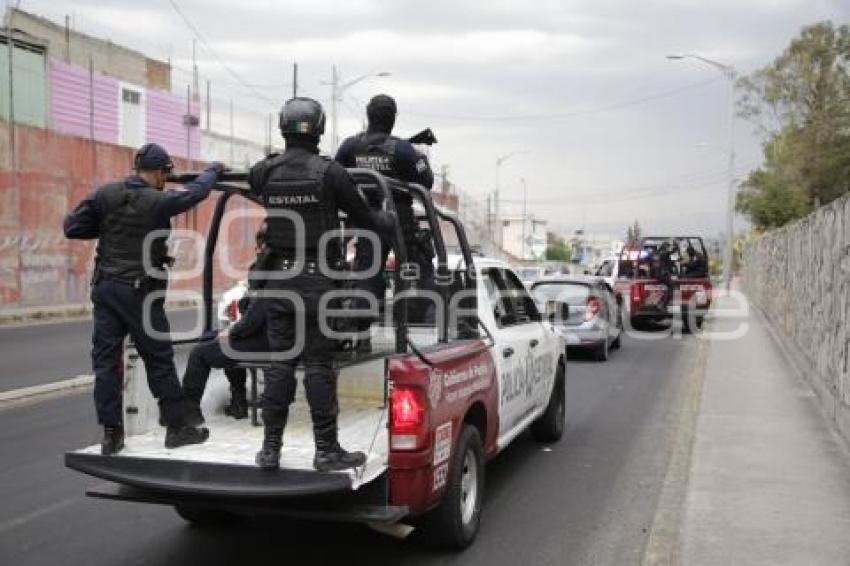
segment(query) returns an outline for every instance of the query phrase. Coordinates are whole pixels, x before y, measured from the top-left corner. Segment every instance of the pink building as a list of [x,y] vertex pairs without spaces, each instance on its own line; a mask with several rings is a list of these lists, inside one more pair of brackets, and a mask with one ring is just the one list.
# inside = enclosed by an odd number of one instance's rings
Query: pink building
[[198,104],[195,100],[187,109],[187,97],[137,85],[50,57],[48,82],[49,96],[49,126],[58,132],[87,138],[92,136],[98,141],[133,147],[149,142],[159,143],[174,156],[200,159],[200,130],[197,125],[187,126],[184,119],[187,115],[198,116]]

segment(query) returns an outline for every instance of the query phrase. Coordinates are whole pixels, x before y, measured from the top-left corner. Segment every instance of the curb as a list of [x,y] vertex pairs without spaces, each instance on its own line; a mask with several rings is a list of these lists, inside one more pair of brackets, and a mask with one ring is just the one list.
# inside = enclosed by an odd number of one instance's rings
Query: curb
[[61,391],[79,388],[87,387],[93,384],[94,380],[94,376],[90,375],[81,375],[74,378],[33,386],[21,388],[0,392],[0,406],[7,404]]
[[[83,304],[72,304],[60,306],[44,307],[37,307],[30,309],[17,309],[4,312],[0,310],[0,328],[11,326],[33,324],[58,323],[68,321],[83,320],[89,318],[92,312],[92,306],[90,302]],[[171,310],[187,308],[194,308],[200,306],[199,301],[189,300],[168,301],[165,306],[166,310]]]
[[673,450],[664,479],[641,563],[642,566],[665,566],[681,564],[681,537],[685,507],[697,421],[700,410],[710,342],[700,338],[695,366],[687,377],[688,381],[685,405],[680,416]]

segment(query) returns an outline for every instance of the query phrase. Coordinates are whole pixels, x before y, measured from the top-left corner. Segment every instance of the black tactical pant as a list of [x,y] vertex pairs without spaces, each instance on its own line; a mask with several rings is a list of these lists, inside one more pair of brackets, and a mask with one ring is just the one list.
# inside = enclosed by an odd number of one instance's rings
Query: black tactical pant
[[[279,281],[270,280],[264,291],[264,303],[267,313],[267,331],[269,348],[273,355],[287,354],[290,359],[272,361],[271,366],[265,373],[265,386],[262,396],[262,417],[266,426],[284,427],[287,421],[289,408],[294,399],[296,386],[295,371],[299,362],[303,363],[305,371],[304,385],[312,419],[316,445],[320,448],[332,446],[337,440],[337,418],[339,411],[337,396],[337,374],[331,358],[334,342],[321,331],[319,324],[319,302],[323,294],[337,287],[332,280],[312,269],[292,279]],[[275,292],[285,291],[296,294],[302,300],[302,306],[290,299],[273,297]]]
[[236,366],[239,360],[234,360],[223,351],[222,344],[224,340],[229,341],[229,347],[238,352],[255,353],[262,353],[258,357],[266,354],[269,350],[266,329],[262,328],[257,334],[240,338],[219,337],[199,343],[192,350],[189,356],[183,380],[183,390],[186,397],[196,403],[200,403],[212,368],[223,368],[233,393],[245,393],[246,389],[247,370]]
[[[419,288],[426,289],[430,288],[434,279],[433,254],[425,250],[423,244],[416,239],[417,225],[414,215],[412,203],[409,199],[395,199],[395,206],[398,220],[402,233],[407,254],[407,261],[417,266],[418,270],[417,284]],[[353,265],[354,271],[366,271],[377,262],[380,267],[376,275],[358,282],[358,288],[365,290],[373,294],[379,302],[383,301],[386,287],[384,271],[391,247],[388,243],[382,241],[379,257],[377,259],[371,241],[364,239],[359,239],[356,245],[356,253]],[[414,322],[423,317],[429,303],[426,299],[414,299],[409,301],[409,318]],[[367,322],[363,329],[369,327]]]
[[[122,423],[123,347],[125,336],[130,335],[145,366],[149,386],[153,395],[158,401],[163,418],[169,427],[183,426],[184,422],[182,402],[183,395],[174,364],[172,342],[151,336],[143,326],[143,305],[146,295],[151,289],[144,287],[136,288],[125,282],[102,278],[93,285],[92,294],[94,327],[92,340],[93,346],[91,354],[95,377],[94,397],[99,423],[105,426],[115,426]],[[160,333],[170,333],[169,323],[164,311],[163,297],[151,302],[149,315],[151,328]]]

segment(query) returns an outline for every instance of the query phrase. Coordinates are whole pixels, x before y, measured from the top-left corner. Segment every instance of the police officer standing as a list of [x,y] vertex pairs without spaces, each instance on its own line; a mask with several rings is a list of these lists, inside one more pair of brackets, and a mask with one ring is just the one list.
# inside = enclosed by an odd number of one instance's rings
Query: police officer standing
[[[341,145],[334,159],[345,167],[370,168],[384,175],[404,182],[415,183],[430,189],[435,179],[426,156],[419,154],[410,142],[391,135],[397,113],[396,101],[388,95],[380,94],[372,98],[367,106],[368,127],[366,131],[346,139]],[[409,261],[418,265],[420,281],[430,281],[433,277],[433,247],[429,238],[419,237],[412,205],[412,198],[406,194],[394,194],[394,202],[399,224],[403,233]],[[364,282],[363,287],[374,293],[379,300],[384,297],[384,282],[383,269],[389,253],[389,246],[384,245],[380,257],[381,269],[376,276]],[[358,241],[354,265],[354,270],[368,270],[375,257],[369,241]]]
[[[283,432],[296,388],[295,371],[300,358],[305,367],[304,385],[312,419],[316,448],[314,467],[320,471],[338,470],[364,465],[366,458],[362,452],[348,452],[339,445],[337,435],[337,373],[330,358],[333,342],[321,331],[318,320],[320,300],[325,293],[338,287],[335,280],[321,273],[318,263],[320,255],[319,245],[322,235],[339,227],[338,211],[343,210],[351,223],[363,229],[387,232],[391,222],[385,213],[371,211],[361,198],[353,182],[342,166],[318,155],[318,144],[325,127],[325,115],[320,104],[312,99],[298,97],[285,102],[280,114],[280,129],[287,145],[283,154],[274,154],[252,166],[249,177],[250,190],[261,198],[268,212],[266,242],[269,251],[268,270],[275,272],[288,271],[286,278],[270,277],[266,284],[263,301],[267,309],[268,340],[270,351],[279,357],[265,373],[265,386],[262,398],[262,414],[265,428],[263,445],[255,460],[260,468],[270,470],[278,469]],[[339,246],[329,245],[326,256],[330,268],[342,268],[343,258]]]
[[148,305],[150,330],[143,325],[146,298],[150,292],[164,291],[167,286],[166,266],[173,260],[167,256],[167,240],[171,217],[186,211],[207,198],[224,166],[215,162],[183,191],[163,191],[173,164],[167,152],[157,144],[145,144],[135,155],[135,173],[120,181],[104,185],[80,203],[64,220],[64,236],[73,239],[98,239],[91,295],[94,321],[92,359],[95,377],[94,398],[99,422],[104,428],[101,450],[104,455],[116,454],[124,445],[122,410],[122,359],[124,338],[130,334],[145,365],[149,386],[160,407],[160,411],[167,429],[164,446],[171,448],[204,442],[208,437],[208,430],[187,425],[184,413],[184,399],[173,361],[173,349],[170,342],[151,335],[171,332],[164,310],[164,297],[157,298]]

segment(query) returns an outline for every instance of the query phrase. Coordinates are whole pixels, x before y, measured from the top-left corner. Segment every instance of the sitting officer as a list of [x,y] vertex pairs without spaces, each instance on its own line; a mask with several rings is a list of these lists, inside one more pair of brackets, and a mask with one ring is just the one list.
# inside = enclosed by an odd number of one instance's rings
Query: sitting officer
[[[391,135],[395,122],[397,111],[395,100],[387,95],[381,94],[372,98],[367,106],[368,127],[366,131],[346,139],[339,148],[335,160],[346,167],[370,168],[388,177],[405,182],[419,184],[430,190],[434,181],[433,173],[426,157],[418,152],[409,141]],[[407,251],[408,261],[418,266],[419,278],[422,282],[432,281],[434,274],[432,261],[434,253],[429,233],[419,231],[414,215],[412,198],[406,194],[395,193],[393,200]],[[391,247],[383,244],[380,256],[380,269],[376,276],[362,283],[361,287],[371,292],[380,300],[384,299],[385,285],[383,270]],[[378,261],[369,241],[357,241],[354,270],[368,270],[374,261]]]
[[[122,410],[122,359],[124,339],[129,333],[144,363],[151,392],[158,401],[167,430],[164,446],[171,448],[204,442],[208,437],[208,429],[192,427],[186,423],[184,398],[174,365],[171,341],[150,335],[149,331],[167,334],[171,331],[164,310],[164,291],[167,286],[167,273],[164,268],[172,261],[167,255],[167,239],[171,226],[170,219],[206,199],[224,167],[215,162],[183,191],[163,191],[167,177],[173,166],[168,153],[157,144],[146,144],[135,155],[135,173],[124,180],[104,185],[80,203],[64,220],[65,236],[72,239],[98,239],[91,296],[94,322],[92,358],[95,377],[94,396],[99,423],[105,428],[101,448],[104,455],[116,454],[124,445]],[[153,292],[162,293],[149,304],[150,329],[143,325],[146,297]],[[155,233],[147,250],[145,244],[151,233]]]
[[[224,411],[226,415],[239,419],[245,418],[248,413],[246,390],[247,370],[237,366],[239,361],[228,355],[226,349],[247,354],[260,353],[266,354],[269,350],[267,336],[265,307],[257,296],[257,292],[265,285],[265,279],[257,276],[256,271],[265,269],[266,253],[266,228],[265,223],[256,234],[257,258],[249,270],[248,281],[249,288],[247,294],[237,304],[242,317],[233,325],[214,338],[197,344],[190,353],[182,383],[184,394],[188,402],[187,417],[190,423],[197,425],[202,424],[204,420],[200,405],[209,375],[214,367],[223,369],[229,383],[231,392],[231,401]],[[226,341],[228,348],[221,347]]]
[[[265,427],[263,445],[255,460],[260,468],[270,470],[278,469],[283,432],[296,388],[295,372],[299,359],[304,365],[304,385],[312,419],[316,451],[313,466],[320,471],[338,470],[364,465],[366,458],[362,452],[349,453],[339,445],[337,433],[337,373],[330,358],[335,344],[322,330],[319,322],[321,302],[326,293],[339,287],[339,282],[322,271],[318,263],[323,236],[339,227],[339,211],[345,212],[349,222],[359,228],[386,234],[392,225],[389,215],[369,210],[343,166],[319,156],[318,144],[325,127],[325,115],[320,103],[308,98],[293,98],[285,103],[280,114],[280,128],[287,146],[282,154],[274,154],[254,165],[250,171],[249,184],[252,192],[260,197],[267,211],[267,244],[270,256],[267,266],[277,277],[270,276],[263,293],[266,307],[269,349],[278,356],[265,373],[265,387],[262,397],[262,415]],[[340,269],[344,259],[339,246],[325,240],[328,245],[324,255],[330,269]]]

